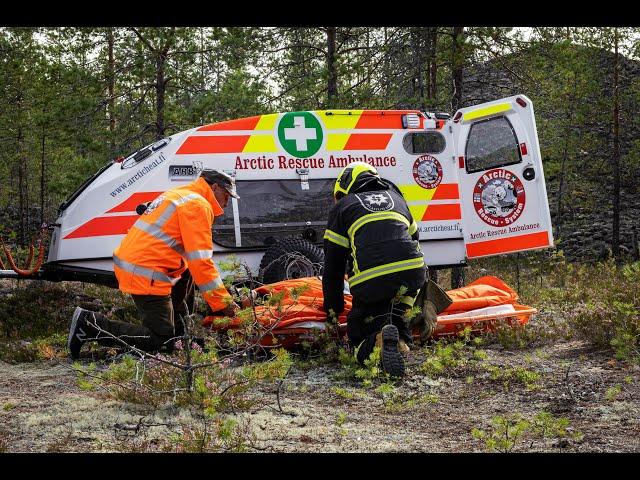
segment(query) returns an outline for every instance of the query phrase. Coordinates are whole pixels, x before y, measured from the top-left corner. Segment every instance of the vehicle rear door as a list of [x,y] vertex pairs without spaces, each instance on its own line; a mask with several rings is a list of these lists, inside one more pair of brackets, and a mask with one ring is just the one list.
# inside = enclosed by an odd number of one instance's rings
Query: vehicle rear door
[[517,95],[499,100],[461,109],[453,116],[452,129],[458,163],[459,179],[462,203],[463,233],[467,259],[553,246],[552,227],[532,101],[523,95]]

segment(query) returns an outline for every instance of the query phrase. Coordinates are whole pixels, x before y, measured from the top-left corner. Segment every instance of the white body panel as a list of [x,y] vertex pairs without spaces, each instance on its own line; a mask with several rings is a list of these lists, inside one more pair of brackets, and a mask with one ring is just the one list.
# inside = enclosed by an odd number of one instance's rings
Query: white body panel
[[[472,242],[470,235],[481,227],[471,200],[474,177],[461,171],[458,161],[472,122],[436,121],[417,111],[354,111],[298,112],[267,115],[196,128],[168,137],[168,143],[138,162],[131,156],[123,162],[110,165],[63,209],[52,238],[48,262],[108,270],[112,270],[111,255],[137,217],[135,209],[138,204],[150,201],[164,191],[195,179],[200,168],[218,168],[235,175],[241,200],[230,203],[225,214],[228,223],[219,220],[213,230],[227,236],[220,246],[222,234],[214,234],[215,247],[214,260],[233,253],[249,264],[256,274],[265,245],[251,245],[247,232],[260,236],[263,230],[314,228],[321,239],[330,203],[310,204],[309,218],[287,219],[287,204],[269,205],[272,184],[276,194],[285,194],[294,199],[316,185],[324,185],[322,194],[307,197],[309,202],[316,202],[326,191],[347,163],[364,159],[375,165],[382,176],[394,182],[402,191],[419,228],[421,244],[428,266],[463,264],[469,256],[465,251],[465,242]],[[535,193],[527,193],[527,208],[520,218],[527,222],[540,221],[543,231],[551,228],[531,102],[523,96],[528,104],[527,113],[512,114],[515,130],[526,140],[537,176]],[[402,128],[402,116],[412,114],[418,128]],[[267,187],[263,196],[251,197],[251,191]],[[515,97],[486,104],[514,102]],[[468,112],[485,106],[476,106],[461,111]],[[526,162],[516,168],[522,169],[530,164]]]

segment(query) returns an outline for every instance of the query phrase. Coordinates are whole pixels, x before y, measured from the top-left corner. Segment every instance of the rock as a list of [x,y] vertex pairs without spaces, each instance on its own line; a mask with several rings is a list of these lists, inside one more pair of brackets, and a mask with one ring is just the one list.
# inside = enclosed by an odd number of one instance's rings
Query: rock
[[560,439],[552,445],[555,448],[559,448],[563,449],[568,447],[571,445],[570,444],[569,440],[565,439]]

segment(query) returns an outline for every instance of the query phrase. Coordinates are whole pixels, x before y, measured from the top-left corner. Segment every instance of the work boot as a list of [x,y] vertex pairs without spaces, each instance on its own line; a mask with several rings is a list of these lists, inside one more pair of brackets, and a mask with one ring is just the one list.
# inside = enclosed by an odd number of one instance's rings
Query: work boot
[[[410,350],[410,348],[404,340],[400,339],[398,345],[399,350],[401,354],[405,357],[409,354]],[[383,347],[382,332],[378,333],[376,337],[375,346],[379,348],[382,352]]]
[[93,312],[77,307],[74,312],[70,327],[67,345],[72,359],[76,359],[79,358],[79,354],[82,346],[88,338],[92,338],[95,337],[96,328],[90,325],[87,320],[91,318]]
[[405,372],[405,368],[404,359],[399,346],[400,342],[398,328],[394,325],[385,325],[376,337],[376,346],[381,346],[381,366],[383,371],[394,377],[402,377]]

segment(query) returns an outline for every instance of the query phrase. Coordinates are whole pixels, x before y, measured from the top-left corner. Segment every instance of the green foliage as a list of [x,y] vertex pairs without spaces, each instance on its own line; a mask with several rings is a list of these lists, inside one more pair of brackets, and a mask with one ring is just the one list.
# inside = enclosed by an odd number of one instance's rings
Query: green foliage
[[472,337],[471,329],[467,327],[456,336],[458,337],[451,339],[442,339],[425,348],[426,358],[421,366],[421,370],[424,374],[434,377],[446,375],[456,375],[464,371],[469,368],[474,368],[477,363],[487,358],[487,354],[484,350],[477,348],[484,342],[479,337]]
[[606,391],[605,396],[606,400],[611,402],[615,401],[619,397],[622,392],[622,386],[620,385],[615,385],[611,387],[609,387]]
[[216,453],[220,452],[239,453],[246,453],[254,440],[253,436],[246,426],[240,424],[234,419],[221,416],[203,418],[202,425],[195,425],[183,426],[180,434],[173,434],[170,438],[170,447],[165,450],[177,453]]
[[353,399],[355,395],[353,393],[346,389],[339,387],[335,387],[335,386],[331,388],[332,393],[333,392],[340,397],[349,400]]
[[569,420],[563,417],[557,418],[545,411],[541,411],[532,418],[526,417],[519,413],[493,417],[491,423],[491,428],[487,430],[473,428],[471,434],[474,438],[483,442],[485,448],[489,451],[494,451],[504,453],[520,450],[533,448],[534,442],[546,439],[554,439],[571,437],[575,440],[581,440],[582,434],[578,432],[571,435],[568,430]]
[[509,391],[510,385],[512,381],[525,387],[526,391],[533,391],[541,388],[539,382],[541,375],[537,372],[520,367],[503,367],[492,365],[484,365],[483,368],[489,373],[492,380],[502,382],[505,391]]

